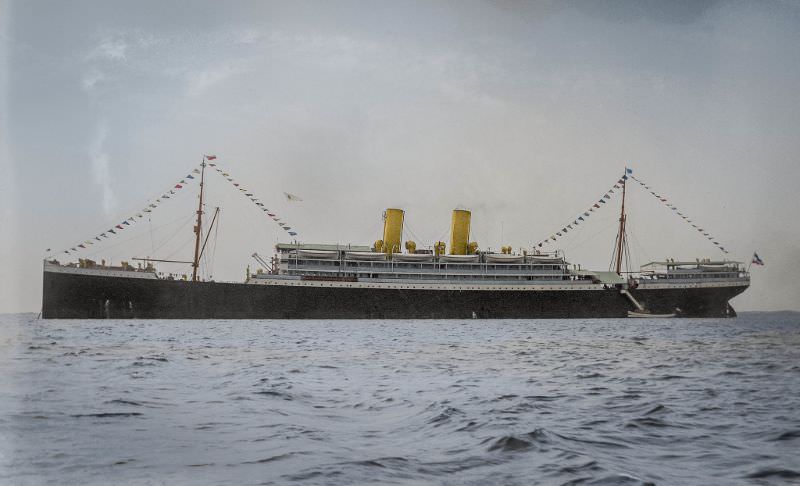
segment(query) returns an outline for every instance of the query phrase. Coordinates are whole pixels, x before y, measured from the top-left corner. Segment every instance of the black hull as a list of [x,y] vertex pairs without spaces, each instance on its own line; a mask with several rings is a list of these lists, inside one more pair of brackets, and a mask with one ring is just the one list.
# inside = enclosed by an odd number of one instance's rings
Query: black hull
[[[615,318],[626,317],[629,310],[636,310],[628,299],[617,290],[509,291],[481,291],[302,287],[255,285],[239,283],[191,282],[44,272],[42,318],[61,318],[258,319],[441,319],[486,318]],[[681,317],[730,317],[728,301],[747,288],[743,286],[695,289],[635,290],[630,292],[653,313],[672,313],[679,307]]]

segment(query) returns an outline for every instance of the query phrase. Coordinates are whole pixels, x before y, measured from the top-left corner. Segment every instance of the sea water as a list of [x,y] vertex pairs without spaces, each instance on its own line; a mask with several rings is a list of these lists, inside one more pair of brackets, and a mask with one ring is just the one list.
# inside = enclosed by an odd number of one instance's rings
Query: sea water
[[0,316],[0,484],[767,484],[800,482],[800,314],[745,314],[736,319],[585,320],[339,321],[38,320],[32,315]]

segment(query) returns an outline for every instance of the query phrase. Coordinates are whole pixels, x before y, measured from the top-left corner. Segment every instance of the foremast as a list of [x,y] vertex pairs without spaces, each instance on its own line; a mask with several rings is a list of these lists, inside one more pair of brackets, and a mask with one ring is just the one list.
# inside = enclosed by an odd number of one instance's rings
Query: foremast
[[622,264],[625,252],[626,243],[625,239],[626,235],[625,229],[626,221],[625,205],[626,193],[626,186],[628,169],[626,167],[624,176],[622,178],[622,198],[618,234],[616,240],[616,244],[614,257],[612,263],[615,267],[615,271],[618,275],[622,276]]
[[192,276],[192,282],[196,282],[199,268],[200,250],[200,245],[202,226],[203,205],[204,189],[204,172],[206,165],[205,155],[201,164],[201,170],[199,202],[197,213],[197,221],[194,228],[195,238],[195,245],[194,258],[192,264],[193,269]]

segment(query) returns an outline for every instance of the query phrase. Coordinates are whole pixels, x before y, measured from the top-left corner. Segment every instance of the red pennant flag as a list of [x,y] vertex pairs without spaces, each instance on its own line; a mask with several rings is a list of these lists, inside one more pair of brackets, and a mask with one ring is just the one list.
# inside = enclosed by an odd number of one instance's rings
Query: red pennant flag
[[205,155],[206,160],[215,160],[217,157],[214,155]]
[[175,187],[177,189],[181,189],[183,186],[180,184],[176,184]]
[[124,229],[121,225],[116,225],[115,227],[121,230]]

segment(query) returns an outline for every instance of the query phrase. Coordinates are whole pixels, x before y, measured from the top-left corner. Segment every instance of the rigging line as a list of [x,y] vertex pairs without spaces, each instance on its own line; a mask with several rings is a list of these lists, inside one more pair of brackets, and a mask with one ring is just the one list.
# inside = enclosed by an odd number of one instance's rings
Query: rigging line
[[[186,237],[185,235],[183,242],[179,244],[177,248],[166,256],[164,259],[172,259],[177,254],[185,250],[187,246],[194,240],[194,236]],[[187,265],[191,266],[191,263],[187,264]]]
[[217,247],[219,227],[221,220],[221,215],[217,220],[217,224],[214,230],[215,231],[211,256],[210,260],[211,262],[209,266],[209,272],[208,278],[213,279],[213,269],[215,262],[215,256]]
[[208,228],[205,234],[205,238],[200,237],[203,241],[202,247],[200,251],[200,255],[202,262],[202,275],[207,278],[209,273],[208,269],[209,265],[209,258],[205,253],[205,249],[211,234],[213,228],[218,216],[219,212],[219,207],[216,207],[211,223]]
[[[251,196],[247,196],[247,193],[239,186],[235,186],[233,182],[235,178],[232,177],[227,170],[221,169],[217,163],[213,167],[217,173],[227,181],[233,187],[245,197],[246,197],[263,213],[269,213],[270,211],[261,203],[259,206],[260,198],[255,197],[255,192],[250,191]],[[298,233],[294,227],[287,228],[280,224],[278,222],[275,218],[270,216],[274,223],[286,232],[291,231],[294,233]],[[297,238],[297,234],[291,236]]]
[[[279,238],[280,234],[276,231],[272,231],[273,225],[258,225],[253,228],[252,221],[254,219],[249,216],[243,211],[233,211],[232,213],[228,213],[233,220],[235,227],[242,226],[253,229],[256,228],[266,237],[262,241],[269,241],[275,235],[275,244],[279,243]],[[256,216],[260,215],[263,217],[267,212],[262,211],[259,206],[251,205],[249,210],[252,210]],[[255,239],[260,242],[262,240],[255,234]],[[238,189],[235,185],[234,188]]]
[[377,223],[372,226],[370,231],[368,234],[373,236],[367,236],[367,238],[361,238],[356,241],[363,241],[366,239],[367,241],[371,240],[374,236],[375,235],[381,235],[375,240],[380,239],[382,240],[383,236],[382,231],[382,224],[378,223]]
[[407,222],[404,225],[404,227],[417,242],[419,242],[421,247],[429,246],[426,241],[418,236],[413,230]]
[[[581,225],[580,225],[578,230],[572,229],[572,237],[574,237],[576,241],[575,241],[570,245],[566,245],[564,248],[565,251],[570,251],[578,248],[584,244],[589,241],[596,235],[602,232],[606,231],[611,227],[602,226],[603,229],[595,233],[587,238],[581,240],[580,238],[585,232],[587,228],[584,226],[588,223],[586,221]],[[609,223],[609,219],[607,216],[605,219],[599,218],[595,220],[603,223],[607,225]]]
[[438,242],[440,241],[444,241],[444,239],[447,235],[450,230],[449,229],[445,229],[445,230],[436,241]]
[[202,255],[200,258],[201,270],[200,275],[200,279],[202,280],[206,280],[208,276],[208,270],[207,272],[208,264],[208,260],[207,255]]
[[163,241],[160,245],[155,248],[156,252],[162,248],[179,234],[183,231],[186,226],[191,222],[194,217],[192,214],[192,217],[188,218],[170,237]]
[[211,233],[211,229],[213,228],[218,216],[219,212],[219,208],[218,206],[215,210],[208,232],[206,234],[202,247],[199,254],[203,255],[209,238]]
[[631,269],[631,258],[629,250],[628,238],[624,238],[623,241],[623,248],[625,256],[625,261],[624,263],[627,271],[629,272]]
[[612,254],[611,256],[608,270],[611,271],[613,270],[616,253],[617,242],[619,238],[619,234],[618,233],[616,239],[615,237],[615,242],[612,248]]
[[577,231],[573,229],[571,235],[572,244],[568,244],[563,247],[564,251],[570,251],[574,249],[576,241],[584,234],[585,228],[581,226]]
[[[97,248],[96,251],[86,253],[87,257],[91,256],[91,257],[95,256],[100,253],[106,252],[119,246],[133,241],[141,238],[148,235],[146,233],[133,236],[125,239],[117,240],[112,244],[108,245],[102,245],[102,248]],[[178,221],[185,219],[185,216],[181,216],[181,217],[155,227],[155,229],[159,229],[172,224]]]
[[[588,211],[580,211],[578,218],[573,218],[572,222],[568,222],[566,225],[562,226],[562,230],[572,225],[576,224],[575,221],[578,221],[580,217],[585,215],[582,213],[588,212],[592,213],[595,212],[592,208],[598,210],[608,204],[604,200],[610,201],[615,196],[610,196],[610,194],[616,195],[615,188],[622,179],[618,179],[598,200],[590,205]],[[534,243],[533,247],[536,247],[540,244],[549,244],[549,241],[554,238],[551,236],[540,241],[540,243]],[[599,207],[595,208],[593,207],[597,204]],[[559,232],[557,231],[551,234],[551,235]],[[554,243],[557,240],[553,240]]]
[[[564,248],[565,251],[569,251],[576,250],[582,247],[586,244],[594,240],[595,237],[612,229],[617,226],[616,221],[606,221],[604,226],[600,230],[593,233],[574,245]],[[579,237],[582,233],[578,233]]]
[[[707,240],[712,241],[712,244],[714,246],[725,254],[729,253],[717,240],[717,244],[713,243],[718,238],[710,236],[710,233],[704,233],[702,229],[686,216],[682,211],[678,211],[676,206],[666,201],[666,198],[663,198],[657,194],[655,190],[652,189],[652,186],[648,185],[643,181],[635,177],[631,176],[636,182],[650,192],[652,196],[686,222],[694,229],[701,233]],[[682,214],[676,214],[680,212]]]
[[637,251],[641,253],[644,256],[645,260],[653,261],[653,260],[649,255],[643,246],[638,240],[633,232],[628,233],[633,239],[635,246],[636,244]]
[[[121,211],[116,214],[120,215],[114,221],[118,221],[124,216],[120,216],[126,214],[128,215],[124,221],[130,221],[131,219],[140,220],[144,219],[144,217],[136,217],[137,214],[145,212],[144,209],[137,210],[132,209],[124,211]],[[168,191],[173,191],[172,196],[177,196],[178,193],[174,191],[175,184],[162,193],[162,195],[152,198],[147,199],[148,203],[145,209],[153,209],[155,208],[150,208],[150,204],[155,204],[148,202],[154,200],[162,199],[164,194],[170,193]],[[107,230],[98,230],[93,234],[98,235],[104,232],[107,232]],[[120,223],[109,223],[113,226]],[[187,178],[185,177],[179,180],[184,180]],[[102,227],[108,226],[107,224]],[[129,215],[133,214],[133,216]]]
[[154,240],[153,229],[152,220],[149,216],[148,219],[148,223],[150,236],[151,250],[151,254],[155,254],[154,245]]

